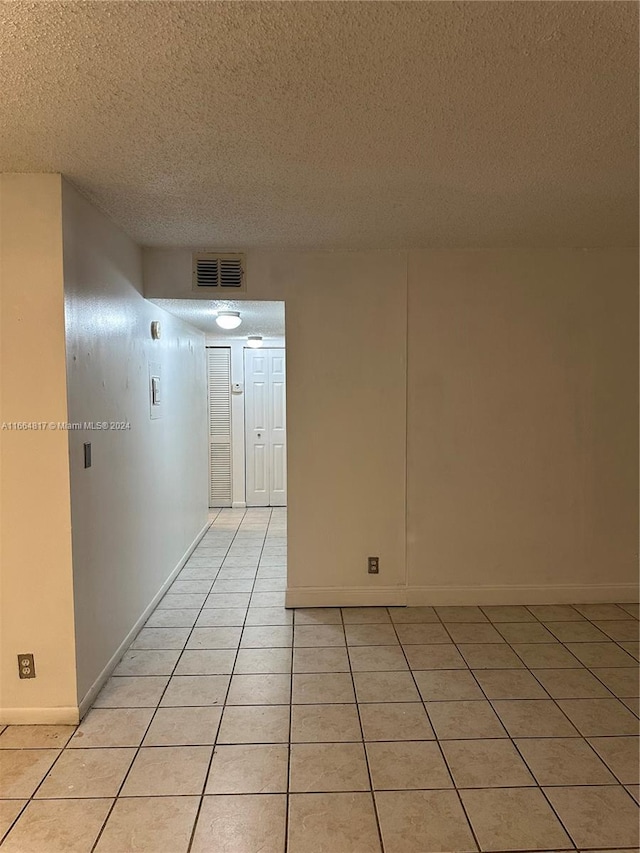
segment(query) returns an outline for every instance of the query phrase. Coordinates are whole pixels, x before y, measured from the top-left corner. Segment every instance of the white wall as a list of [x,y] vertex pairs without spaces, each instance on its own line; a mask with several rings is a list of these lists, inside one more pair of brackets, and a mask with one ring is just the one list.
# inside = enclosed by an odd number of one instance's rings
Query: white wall
[[408,570],[413,603],[496,603],[625,600],[637,594],[638,473],[638,329],[637,252],[630,251],[501,251],[412,251],[409,268],[408,433]]
[[[246,334],[243,338],[219,337],[207,334],[206,341],[207,346],[222,347],[228,347],[231,351],[231,384],[241,383],[243,387],[242,393],[232,393],[231,402],[232,434],[232,504],[234,508],[244,508],[246,504],[246,457],[245,424],[244,353],[246,347]],[[268,338],[264,337],[263,342],[263,347],[285,347],[285,338]]]
[[[78,699],[87,701],[117,657],[174,569],[179,566],[207,523],[206,377],[203,335],[142,298],[141,250],[67,183],[63,183],[63,208],[65,287],[68,364],[69,419],[74,422],[130,422],[130,429],[119,431],[76,431],[69,433],[78,681]],[[162,364],[162,418],[151,421],[149,411],[148,362]],[[88,470],[83,468],[83,443],[87,440],[92,442],[93,465]],[[160,341],[151,340],[150,323],[159,318],[163,332]]]
[[[69,482],[67,433],[62,430],[48,428],[24,431],[0,430],[0,722],[26,723],[31,722],[72,723],[77,721]],[[63,266],[61,218],[61,181],[58,175],[20,175],[4,175],[0,180],[0,338],[0,420],[4,422],[67,422],[63,297]],[[36,679],[18,679],[17,654],[30,652],[35,654]]]
[[[564,249],[303,254],[254,252],[248,254],[247,299],[286,300],[289,438],[289,604],[464,603],[631,600],[637,596],[637,267],[635,251]],[[189,250],[145,250],[145,287],[149,296],[192,298]],[[363,563],[367,554],[382,556],[380,577],[368,577]]]

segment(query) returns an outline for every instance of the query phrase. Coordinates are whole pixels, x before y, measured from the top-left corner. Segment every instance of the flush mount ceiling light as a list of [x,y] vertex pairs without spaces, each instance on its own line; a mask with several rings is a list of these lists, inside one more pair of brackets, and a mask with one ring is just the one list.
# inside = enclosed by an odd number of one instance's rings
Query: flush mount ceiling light
[[216,314],[216,324],[221,328],[229,330],[237,328],[242,323],[239,311],[218,311]]
[[252,335],[247,337],[247,343],[248,347],[254,348],[256,349],[262,347],[263,343],[263,338],[259,335]]

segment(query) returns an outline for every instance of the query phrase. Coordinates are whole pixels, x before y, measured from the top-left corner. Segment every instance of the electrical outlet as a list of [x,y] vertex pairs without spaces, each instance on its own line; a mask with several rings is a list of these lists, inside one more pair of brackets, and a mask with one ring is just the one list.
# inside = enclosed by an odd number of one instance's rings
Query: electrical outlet
[[22,679],[36,678],[35,670],[34,657],[33,654],[18,654],[19,678]]
[[379,574],[379,557],[368,557],[368,574]]

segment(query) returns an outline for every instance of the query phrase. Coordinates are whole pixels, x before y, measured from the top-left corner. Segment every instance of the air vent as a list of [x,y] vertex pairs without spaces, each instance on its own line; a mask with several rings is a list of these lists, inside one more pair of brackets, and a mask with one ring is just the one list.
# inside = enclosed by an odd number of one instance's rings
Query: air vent
[[244,256],[240,254],[197,253],[193,255],[193,265],[192,290],[197,291],[219,291],[246,292],[244,269]]

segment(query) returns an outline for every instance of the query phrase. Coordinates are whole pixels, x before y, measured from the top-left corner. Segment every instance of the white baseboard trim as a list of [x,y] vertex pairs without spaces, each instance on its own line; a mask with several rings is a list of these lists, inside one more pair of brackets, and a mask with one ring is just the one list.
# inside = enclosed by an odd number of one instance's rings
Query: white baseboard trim
[[406,600],[408,606],[449,605],[511,605],[534,604],[624,603],[638,601],[638,586],[633,584],[560,584],[554,585],[438,586],[408,586]]
[[81,701],[79,705],[79,714],[80,720],[86,714],[98,694],[148,618],[175,578],[184,566],[212,523],[208,521],[196,536],[159,590],[145,609]]
[[389,586],[372,589],[357,587],[310,587],[288,588],[285,595],[285,604],[286,608],[307,607],[371,606],[402,606],[406,604],[406,587]]
[[247,506],[245,501],[233,501],[232,504],[232,508],[236,509],[243,508],[243,510]]
[[9,725],[35,725],[39,724],[60,725],[78,725],[80,717],[78,706],[66,706],[64,707],[42,708],[38,707],[16,708],[0,708],[0,724]]

